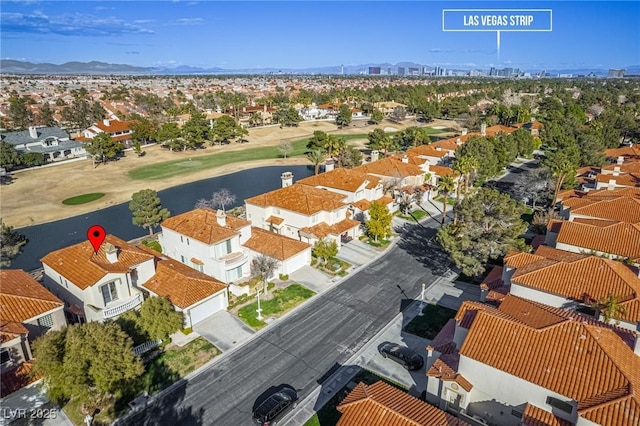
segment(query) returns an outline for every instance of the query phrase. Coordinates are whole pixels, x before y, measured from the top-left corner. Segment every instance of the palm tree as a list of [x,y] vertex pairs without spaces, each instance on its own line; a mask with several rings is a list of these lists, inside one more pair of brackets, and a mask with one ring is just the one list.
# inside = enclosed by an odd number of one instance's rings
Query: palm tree
[[333,158],[334,151],[338,148],[339,139],[341,139],[334,135],[327,135],[329,136],[325,139],[325,143],[323,147],[327,152],[327,154],[329,158]]
[[441,225],[444,224],[446,216],[446,211],[449,194],[455,190],[456,184],[452,176],[446,175],[441,177],[438,183],[437,188],[438,191],[443,194],[443,213],[442,218]]
[[343,156],[347,151],[348,147],[347,143],[345,139],[341,137],[337,137],[333,135],[330,135],[329,138],[334,137],[336,138],[336,141],[334,147],[333,147],[335,155],[337,159],[338,165],[338,167],[342,167],[343,160]]
[[596,302],[593,307],[599,311],[605,323],[608,324],[614,319],[616,324],[619,324],[619,320],[622,316],[626,314],[626,308],[620,304],[620,297],[610,295],[603,298]]
[[327,154],[325,151],[316,149],[308,152],[306,154],[307,159],[315,166],[315,175],[317,175],[319,171],[319,167],[321,163],[325,161],[327,158]]

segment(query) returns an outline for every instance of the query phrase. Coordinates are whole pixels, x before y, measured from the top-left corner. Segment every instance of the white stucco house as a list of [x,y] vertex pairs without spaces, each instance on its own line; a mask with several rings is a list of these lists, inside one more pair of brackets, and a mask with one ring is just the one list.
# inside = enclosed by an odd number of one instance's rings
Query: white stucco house
[[31,152],[43,154],[46,161],[56,161],[65,159],[86,157],[87,155],[82,143],[70,139],[69,134],[64,130],[58,127],[32,126],[28,130],[5,132],[0,132],[0,140],[11,144],[16,150],[22,154]]
[[249,221],[225,214],[221,209],[217,211],[207,208],[199,208],[167,219],[161,224],[162,230],[159,240],[165,254],[179,260],[184,264],[229,285],[230,292],[237,295],[245,293],[249,290],[242,284],[251,277],[251,260],[260,255],[266,255],[279,261],[278,268],[273,275],[289,274],[311,263],[311,245],[276,233],[254,228]]
[[255,227],[272,231],[284,236],[310,244],[324,238],[335,240],[340,248],[341,239],[350,239],[357,238],[360,234],[360,222],[352,218],[353,213],[349,210],[348,195],[308,185],[298,184],[293,184],[293,176],[289,171],[281,176],[283,183],[283,188],[253,197],[245,200],[247,218]]
[[154,275],[154,256],[112,235],[107,236],[96,254],[89,241],[51,252],[41,259],[45,276],[44,285],[69,304],[71,312],[78,316],[78,320],[93,321],[102,321],[116,317],[128,310],[137,308],[144,299],[140,286]]
[[176,309],[184,313],[184,327],[189,327],[218,311],[227,309],[228,304],[227,285],[220,281],[203,273],[183,265],[176,260],[147,248],[135,246],[112,235],[107,235],[96,253],[88,241],[49,253],[42,260],[45,277],[45,286],[67,303],[68,313],[75,316],[75,321],[103,321],[116,318],[125,312],[139,307],[147,296],[157,296],[168,297]]
[[451,412],[463,412],[470,416],[478,416],[488,423],[509,426],[536,425],[540,424],[606,426],[639,424],[640,420],[640,396],[637,392],[640,367],[640,345],[636,333],[598,322],[594,319],[565,310],[551,307],[508,294],[497,308],[482,303],[465,301],[455,316],[438,335],[427,349],[427,401]]
[[228,306],[228,293],[226,284],[189,267],[176,260],[160,255],[156,262],[156,272],[150,279],[143,284],[143,288],[155,296],[166,297],[171,301],[176,310],[183,313],[184,327],[188,328],[206,319],[213,314],[219,311],[226,310]]

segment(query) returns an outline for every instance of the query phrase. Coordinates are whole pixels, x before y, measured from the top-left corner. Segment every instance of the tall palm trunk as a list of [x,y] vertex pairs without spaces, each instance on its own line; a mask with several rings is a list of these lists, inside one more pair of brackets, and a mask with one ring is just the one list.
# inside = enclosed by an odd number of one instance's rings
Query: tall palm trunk
[[441,227],[444,223],[446,218],[446,213],[448,197],[448,192],[446,192],[444,193],[443,206],[443,211],[441,223]]

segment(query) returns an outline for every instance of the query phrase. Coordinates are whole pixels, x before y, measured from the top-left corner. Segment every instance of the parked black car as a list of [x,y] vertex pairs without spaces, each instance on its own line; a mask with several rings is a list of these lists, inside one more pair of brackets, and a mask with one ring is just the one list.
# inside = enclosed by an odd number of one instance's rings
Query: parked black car
[[292,387],[288,385],[283,385],[277,388],[253,410],[253,419],[255,423],[264,426],[275,426],[278,420],[279,420],[291,409],[297,405],[298,398],[297,391]]
[[378,350],[381,355],[396,362],[404,367],[408,370],[419,370],[424,364],[423,357],[411,349],[407,347],[400,346],[399,344],[388,342],[386,342],[379,345]]

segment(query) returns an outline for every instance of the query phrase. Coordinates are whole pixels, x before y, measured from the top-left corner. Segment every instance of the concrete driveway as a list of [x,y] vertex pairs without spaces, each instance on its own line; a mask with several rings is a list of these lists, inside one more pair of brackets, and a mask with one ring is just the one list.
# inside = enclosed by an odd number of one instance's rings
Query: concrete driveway
[[256,332],[235,316],[227,311],[219,311],[205,320],[198,323],[193,326],[193,330],[209,341],[222,351],[226,351],[250,338]]
[[337,257],[351,264],[356,268],[365,264],[380,255],[381,251],[359,240],[355,239],[345,244],[342,244]]
[[335,282],[333,278],[310,266],[304,266],[304,267],[290,274],[289,279],[301,284],[319,294],[329,289]]

